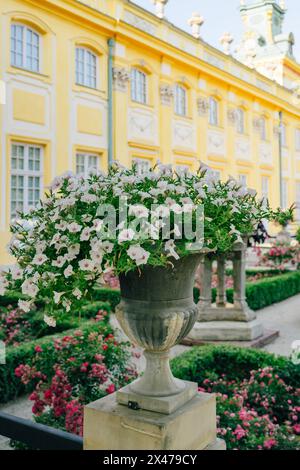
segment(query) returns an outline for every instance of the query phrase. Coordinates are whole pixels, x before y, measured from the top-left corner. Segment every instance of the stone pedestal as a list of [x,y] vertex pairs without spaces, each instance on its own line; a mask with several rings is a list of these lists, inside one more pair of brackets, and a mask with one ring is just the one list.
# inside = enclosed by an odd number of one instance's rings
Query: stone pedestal
[[[203,261],[200,269],[201,283],[201,294],[198,306],[199,310],[198,320],[186,340],[196,343],[200,341],[252,341],[257,339],[263,335],[263,325],[256,320],[256,314],[249,307],[246,300],[246,253],[247,245],[246,241],[236,243],[234,249],[231,253],[219,255],[208,254]],[[234,289],[233,304],[228,303],[226,297],[225,277],[226,260],[232,260],[233,268],[233,277]],[[211,282],[212,278],[212,264],[215,259],[217,262],[217,270],[218,282],[216,303],[212,304]]]
[[173,413],[168,415],[151,411],[140,410],[134,410],[117,403],[116,394],[109,395],[86,406],[84,410],[84,450],[91,450],[221,450],[225,450],[225,444],[222,440],[216,439],[216,407],[215,394],[197,393],[190,401]]

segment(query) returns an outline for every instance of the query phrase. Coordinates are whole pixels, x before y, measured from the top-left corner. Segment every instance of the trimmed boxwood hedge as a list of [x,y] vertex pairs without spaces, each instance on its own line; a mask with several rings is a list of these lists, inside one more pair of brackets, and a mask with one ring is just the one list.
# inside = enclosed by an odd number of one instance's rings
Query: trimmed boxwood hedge
[[[30,366],[32,360],[35,355],[35,347],[38,345],[42,345],[51,342],[56,338],[63,337],[67,335],[72,335],[79,327],[62,332],[63,333],[46,336],[37,340],[27,342],[22,345],[15,347],[8,347],[6,350],[6,364],[0,364],[0,403],[5,403],[25,393],[26,390],[20,379],[15,376],[15,368],[22,364],[29,364]],[[97,322],[88,321],[80,323],[80,330],[90,332],[99,331],[100,324]],[[113,331],[110,325],[101,323],[102,327],[104,327],[107,334],[112,333]]]
[[250,377],[250,371],[269,366],[274,368],[278,374],[287,384],[297,388],[300,382],[300,366],[292,363],[288,358],[272,354],[265,351],[225,345],[205,345],[194,347],[190,350],[171,360],[171,367],[175,376],[181,379],[201,383],[214,372],[218,377],[225,373],[227,380],[242,380]]

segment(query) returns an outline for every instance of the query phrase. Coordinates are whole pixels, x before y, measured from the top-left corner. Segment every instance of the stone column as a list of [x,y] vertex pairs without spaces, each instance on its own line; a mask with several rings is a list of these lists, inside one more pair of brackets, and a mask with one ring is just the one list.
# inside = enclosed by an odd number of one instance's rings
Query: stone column
[[224,255],[220,255],[217,260],[217,270],[218,282],[217,293],[217,297],[216,301],[217,307],[226,307],[227,300],[226,297],[226,286],[225,284],[226,276],[225,272],[226,260]]
[[234,252],[233,259],[233,269],[234,291],[234,307],[238,309],[242,309],[243,310],[246,306],[246,253],[244,248],[241,249]]
[[204,310],[207,308],[211,308],[212,300],[212,291],[211,287],[212,281],[212,259],[208,256],[204,256],[204,258],[200,264],[200,279],[201,283],[200,302],[200,308]]

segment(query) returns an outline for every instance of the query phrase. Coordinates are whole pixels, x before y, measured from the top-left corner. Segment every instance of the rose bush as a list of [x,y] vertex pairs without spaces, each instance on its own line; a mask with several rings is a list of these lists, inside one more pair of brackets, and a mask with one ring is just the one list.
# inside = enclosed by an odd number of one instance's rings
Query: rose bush
[[[197,174],[186,172],[174,172],[170,166],[159,165],[140,176],[136,167],[128,169],[115,165],[110,168],[108,175],[100,174],[91,175],[85,179],[70,174],[56,178],[44,200],[28,214],[22,214],[12,226],[13,238],[10,244],[10,253],[16,257],[18,264],[7,273],[0,275],[0,295],[5,293],[6,289],[13,287],[22,291],[29,299],[19,301],[19,307],[26,312],[31,309],[32,302],[40,298],[46,299],[46,322],[54,327],[56,311],[62,308],[68,311],[75,309],[90,292],[96,283],[103,280],[112,267],[116,274],[142,268],[145,264],[164,266],[190,253],[190,243],[199,242],[198,235],[194,238],[188,237],[178,221],[178,216],[187,216],[193,227],[200,221],[199,205],[203,207],[205,218],[203,237],[205,247],[212,250],[227,251],[246,234],[251,233],[259,220],[272,218],[274,214],[266,203],[257,199],[255,191],[241,187],[234,179],[224,182],[216,181],[210,171],[199,170]],[[168,218],[171,227],[164,227],[163,216]],[[116,215],[115,225],[111,224],[111,215]],[[124,220],[124,210],[128,216],[128,225]]]
[[33,403],[32,411],[38,420],[77,434],[82,435],[83,405],[100,398],[127,384],[137,376],[135,367],[130,360],[134,351],[130,350],[128,344],[119,342],[112,333],[108,333],[107,327],[100,323],[98,331],[89,332],[78,330],[72,334],[61,338],[55,339],[50,343],[37,345],[35,349],[35,356],[30,364],[21,364],[16,368],[15,374],[29,390],[35,387],[29,398]]
[[275,241],[272,245],[268,250],[263,250],[259,247],[254,248],[259,258],[259,265],[264,266],[277,270],[285,271],[291,266],[297,267],[300,262],[300,244],[291,244],[286,242],[280,241]]
[[245,450],[277,450],[300,449],[300,442],[298,436],[300,432],[299,414],[300,410],[300,390],[287,385],[271,367],[266,367],[250,373],[250,378],[240,381],[227,379],[225,374],[219,377],[211,373],[212,378],[205,379],[201,385],[199,390],[217,394],[218,436],[225,439],[228,449]]

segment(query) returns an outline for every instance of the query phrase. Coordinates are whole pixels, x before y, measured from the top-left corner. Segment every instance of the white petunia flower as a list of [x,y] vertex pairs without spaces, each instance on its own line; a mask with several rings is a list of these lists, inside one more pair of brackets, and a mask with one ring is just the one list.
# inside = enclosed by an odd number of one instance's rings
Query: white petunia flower
[[23,275],[23,269],[18,265],[14,265],[10,270],[11,275],[13,280],[21,279]]
[[93,261],[89,259],[84,259],[79,262],[79,266],[82,271],[91,271],[93,270],[95,266]]
[[49,317],[49,316],[45,314],[44,316],[44,320],[47,325],[51,327],[56,327],[56,322],[55,318],[51,317]]
[[66,269],[64,271],[64,276],[67,278],[73,275],[74,273],[73,267],[72,265],[68,265]]
[[48,259],[46,255],[42,254],[36,254],[33,259],[32,262],[32,264],[39,266],[44,264]]
[[75,222],[74,222],[72,223],[68,226],[68,231],[71,233],[77,233],[81,231],[82,228],[83,227]]
[[66,263],[66,259],[62,256],[59,256],[57,259],[52,261],[52,266],[60,268],[64,266],[63,265]]
[[19,299],[18,303],[18,307],[24,312],[27,313],[31,310],[31,302],[27,301],[26,301]]
[[118,238],[119,243],[124,243],[122,242],[130,241],[134,239],[135,233],[132,229],[124,229],[119,233]]
[[88,241],[90,238],[90,229],[88,228],[84,228],[82,232],[81,233],[80,237],[80,241]]
[[129,215],[132,215],[138,218],[147,218],[149,214],[149,210],[145,207],[142,205],[134,205],[129,207]]
[[22,293],[25,295],[27,295],[32,298],[36,297],[37,294],[39,290],[37,286],[33,281],[32,279],[27,279],[23,282],[22,287]]
[[82,293],[80,289],[76,288],[75,288],[72,293],[74,297],[75,297],[79,300],[82,296]]
[[175,249],[176,248],[174,240],[168,240],[165,244],[165,250],[166,250],[168,254],[167,256],[171,256],[172,257],[176,260],[178,260],[180,258]]
[[55,304],[59,304],[62,296],[65,293],[63,292],[57,292],[55,291],[53,292],[54,296],[54,302]]
[[68,249],[68,254],[76,256],[80,253],[80,244],[78,243],[76,244],[71,245]]
[[142,264],[147,264],[148,259],[151,253],[145,250],[139,245],[132,245],[127,251],[128,256],[133,260],[136,262],[137,266],[144,265]]

